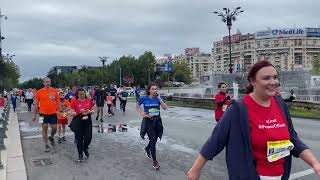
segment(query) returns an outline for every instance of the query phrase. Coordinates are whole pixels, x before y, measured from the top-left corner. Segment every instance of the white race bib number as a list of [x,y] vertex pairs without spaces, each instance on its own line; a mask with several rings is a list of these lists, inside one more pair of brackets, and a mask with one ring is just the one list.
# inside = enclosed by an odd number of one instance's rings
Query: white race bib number
[[43,124],[44,120],[44,117],[43,116],[39,116],[39,124]]
[[226,109],[227,111],[228,105],[223,105],[222,109],[225,113]]
[[290,155],[290,152],[294,147],[293,143],[289,140],[284,140],[280,141],[268,141],[267,144],[267,158],[269,162],[273,162],[283,158]]
[[158,116],[160,114],[160,110],[156,108],[150,108],[149,111],[149,115],[152,116]]

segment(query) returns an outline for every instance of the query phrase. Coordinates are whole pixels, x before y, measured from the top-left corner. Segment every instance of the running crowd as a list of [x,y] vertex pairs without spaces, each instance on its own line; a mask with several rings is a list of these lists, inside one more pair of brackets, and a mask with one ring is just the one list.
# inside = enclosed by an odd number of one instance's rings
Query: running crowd
[[[234,99],[227,91],[227,84],[223,82],[218,84],[219,92],[214,96],[216,106],[215,117],[217,123],[210,136],[201,149],[193,165],[186,174],[186,178],[190,180],[199,180],[201,171],[207,162],[212,159],[225,149],[229,179],[234,180],[288,180],[290,175],[292,156],[302,159],[320,176],[320,163],[309,148],[299,137],[294,128],[286,102],[293,100],[295,96],[293,91],[288,99],[282,99],[280,93],[280,85],[277,71],[273,65],[268,61],[263,60],[253,65],[248,74],[248,85],[245,95],[239,99]],[[90,157],[88,151],[92,136],[92,118],[94,101],[97,107],[97,115],[95,119],[103,123],[103,108],[106,102],[108,109],[108,116],[114,115],[117,97],[120,101],[120,108],[125,112],[128,94],[122,86],[119,91],[112,85],[106,90],[101,87],[96,88],[90,92],[78,87],[73,87],[71,92],[61,92],[51,87],[51,82],[49,78],[44,78],[44,87],[36,92],[33,121],[37,119],[42,126],[42,133],[46,152],[50,151],[49,140],[52,147],[55,143],[54,138],[58,126],[59,143],[65,141],[65,127],[68,123],[68,112],[71,111],[72,120],[69,126],[74,133],[80,162]],[[156,146],[157,140],[162,138],[164,128],[162,122],[160,108],[166,110],[168,107],[165,101],[158,92],[159,87],[152,82],[146,89],[146,95],[141,97],[137,96],[136,110],[142,117],[140,135],[143,140],[147,134],[149,142],[144,149],[146,157],[153,160],[152,167],[157,170],[161,169],[156,156]],[[48,138],[48,124],[51,128],[51,134]]]

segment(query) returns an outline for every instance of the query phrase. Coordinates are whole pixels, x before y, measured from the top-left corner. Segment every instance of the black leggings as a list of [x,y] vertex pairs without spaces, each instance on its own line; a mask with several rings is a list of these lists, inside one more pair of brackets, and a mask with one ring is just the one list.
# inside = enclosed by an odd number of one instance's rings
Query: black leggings
[[112,114],[111,108],[112,104],[107,104],[108,108],[108,114]]
[[154,161],[158,160],[156,158],[156,145],[158,137],[157,134],[155,127],[153,127],[153,120],[151,120],[147,119],[147,134],[149,139],[149,143],[147,147],[145,149],[150,151],[151,153],[151,154],[153,161]]
[[77,144],[77,148],[79,156],[83,156],[83,151],[88,149],[89,146],[91,142],[92,138],[92,124],[91,120],[81,120],[80,125],[80,129],[79,133],[75,134],[75,136]]
[[28,111],[31,111],[31,107],[33,103],[33,99],[26,99],[26,102],[28,106]]
[[125,108],[126,106],[127,100],[121,100],[122,104],[123,112],[125,112]]

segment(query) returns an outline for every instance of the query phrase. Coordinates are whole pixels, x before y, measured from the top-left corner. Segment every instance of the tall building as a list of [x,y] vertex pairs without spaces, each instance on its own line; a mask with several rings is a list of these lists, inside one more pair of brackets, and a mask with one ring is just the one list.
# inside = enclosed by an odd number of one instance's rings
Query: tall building
[[200,54],[199,48],[186,48],[185,50],[185,54],[182,54],[174,57],[173,60],[174,63],[186,63],[189,68],[190,68],[193,82],[194,81],[200,81],[200,80],[205,74],[205,72],[211,71],[213,66],[212,67],[213,64],[211,56],[211,54],[201,53]]
[[[231,49],[232,55],[231,60],[234,71],[241,72],[247,72],[252,65],[257,62],[264,59],[268,60],[275,65],[276,68],[281,71],[304,70],[312,70],[312,59],[320,55],[320,28],[283,28],[281,29],[270,29],[250,34],[243,35],[238,33],[231,36]],[[229,72],[229,47],[228,36],[221,40],[213,43],[212,55],[213,57],[213,67],[215,72]]]

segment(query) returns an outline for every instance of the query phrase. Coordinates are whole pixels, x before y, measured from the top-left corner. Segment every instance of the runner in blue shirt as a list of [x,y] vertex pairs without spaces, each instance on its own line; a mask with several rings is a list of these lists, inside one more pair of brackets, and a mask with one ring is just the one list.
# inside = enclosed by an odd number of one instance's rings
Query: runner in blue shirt
[[[144,148],[146,155],[146,157],[153,160],[153,167],[155,170],[159,170],[160,166],[156,158],[156,144],[158,137],[161,139],[163,131],[162,120],[161,122],[160,111],[160,105],[165,111],[167,108],[167,106],[163,99],[162,99],[158,93],[158,85],[154,83],[150,83],[146,91],[148,95],[140,97],[138,102],[137,103],[136,108],[139,113],[143,118],[140,135],[143,139],[145,134],[147,134],[149,139],[149,143],[147,147]],[[140,106],[143,104],[144,106],[144,110],[142,110]]]

